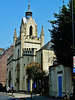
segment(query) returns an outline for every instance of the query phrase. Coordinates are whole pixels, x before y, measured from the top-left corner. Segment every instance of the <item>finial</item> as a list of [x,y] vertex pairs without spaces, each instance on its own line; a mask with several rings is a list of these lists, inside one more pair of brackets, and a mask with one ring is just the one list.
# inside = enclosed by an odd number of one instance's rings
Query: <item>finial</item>
[[16,28],[15,27],[14,37],[17,38]]
[[28,10],[30,10],[30,0],[28,0],[29,2],[28,6]]
[[42,34],[44,34],[43,27],[42,25],[41,35]]
[[16,29],[15,27],[15,31],[16,33]]
[[28,6],[28,10],[30,10],[30,3]]
[[[32,15],[32,13],[30,9],[30,2],[28,5],[28,9],[26,13],[24,14],[26,14],[26,18],[29,19]],[[29,0],[28,0],[29,2],[31,1]]]

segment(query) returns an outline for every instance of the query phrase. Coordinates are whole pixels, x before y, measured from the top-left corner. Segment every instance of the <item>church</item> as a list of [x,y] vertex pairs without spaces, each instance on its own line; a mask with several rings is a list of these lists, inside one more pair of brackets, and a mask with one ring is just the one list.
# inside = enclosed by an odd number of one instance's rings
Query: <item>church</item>
[[49,66],[53,65],[53,61],[52,60],[54,56],[55,56],[53,51],[52,49],[52,45],[50,41],[48,43],[44,45],[44,30],[42,25],[42,27],[40,36],[38,39],[37,25],[35,21],[32,17],[32,13],[33,14],[30,9],[30,4],[28,4],[28,9],[26,13],[25,12],[25,17],[22,18],[20,29],[20,33],[19,37],[17,37],[16,28],[15,30],[13,40],[13,54],[8,58],[7,63],[7,87],[12,87],[13,85],[13,89],[16,91],[28,91],[29,86],[28,84],[26,72],[26,66],[31,63],[33,62],[35,63],[39,63],[41,66],[42,70],[47,72],[48,74],[49,72]]

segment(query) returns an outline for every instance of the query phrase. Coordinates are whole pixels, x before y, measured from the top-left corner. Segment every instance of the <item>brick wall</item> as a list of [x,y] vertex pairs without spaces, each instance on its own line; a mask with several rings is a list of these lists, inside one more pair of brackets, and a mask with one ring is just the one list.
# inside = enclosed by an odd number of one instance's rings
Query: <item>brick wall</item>
[[6,84],[6,77],[7,65],[7,55],[9,55],[9,57],[12,55],[13,51],[13,46],[12,46],[6,50],[5,51],[1,56],[0,54],[0,84],[1,82],[4,87]]

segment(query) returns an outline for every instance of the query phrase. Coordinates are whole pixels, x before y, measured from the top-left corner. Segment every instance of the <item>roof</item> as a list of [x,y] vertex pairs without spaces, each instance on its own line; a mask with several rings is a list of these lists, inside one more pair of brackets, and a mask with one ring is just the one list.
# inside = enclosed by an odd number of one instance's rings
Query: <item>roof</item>
[[10,50],[9,49],[13,48],[13,45],[11,45],[11,46],[5,49],[1,48],[0,49],[0,56],[6,55],[5,54],[6,52]]
[[54,44],[50,41],[44,45],[40,50],[53,50],[52,45]]
[[23,23],[27,23],[28,22],[28,18],[27,20],[24,16],[22,19],[23,19]]
[[26,13],[26,18],[28,16],[32,16],[32,13],[30,9],[30,3],[28,6],[28,9]]
[[32,14],[31,10],[29,8],[26,13],[31,13]]
[[3,50],[4,52],[4,48],[0,48],[0,54]]
[[[25,16],[24,18],[23,16],[22,21],[25,25],[26,22],[27,24],[30,19],[27,19]],[[33,20],[36,25],[37,25],[34,19]]]
[[0,48],[0,50],[4,50],[4,48]]

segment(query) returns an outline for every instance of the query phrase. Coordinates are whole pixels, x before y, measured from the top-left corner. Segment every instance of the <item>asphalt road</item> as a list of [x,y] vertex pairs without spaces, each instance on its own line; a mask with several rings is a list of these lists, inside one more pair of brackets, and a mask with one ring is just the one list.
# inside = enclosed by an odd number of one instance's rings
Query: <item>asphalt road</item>
[[0,100],[21,100],[19,99],[14,98],[4,95],[0,94]]
[[23,98],[19,98],[21,99],[12,97],[6,95],[0,94],[0,100],[61,100],[63,99],[54,98],[43,96],[33,96],[32,99],[29,97]]
[[3,95],[0,94],[0,100],[9,100],[10,97]]

